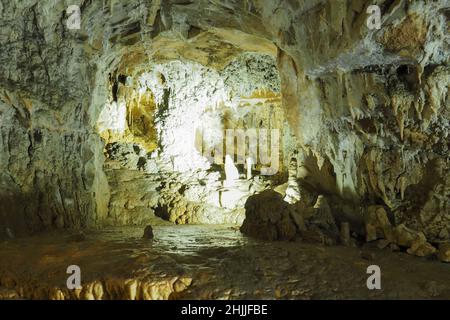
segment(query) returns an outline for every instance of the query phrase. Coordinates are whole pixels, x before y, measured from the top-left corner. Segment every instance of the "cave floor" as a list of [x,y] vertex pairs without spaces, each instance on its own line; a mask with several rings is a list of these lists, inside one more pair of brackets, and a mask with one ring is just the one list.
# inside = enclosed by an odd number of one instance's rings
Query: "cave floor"
[[[328,247],[300,242],[266,242],[250,239],[242,235],[236,226],[206,226],[183,225],[179,226],[154,226],[155,240],[141,239],[143,231],[139,227],[113,228],[85,232],[85,239],[78,239],[63,232],[53,232],[31,237],[4,241],[0,247],[0,298],[13,299],[61,299],[66,298],[101,299],[275,299],[450,299],[450,264],[414,257],[405,253],[368,247],[358,248],[339,246]],[[67,275],[66,270],[69,265],[78,265],[81,270],[81,290],[68,290],[66,286]],[[369,276],[366,272],[367,267],[374,264],[381,267],[381,290],[367,290],[366,281]]]

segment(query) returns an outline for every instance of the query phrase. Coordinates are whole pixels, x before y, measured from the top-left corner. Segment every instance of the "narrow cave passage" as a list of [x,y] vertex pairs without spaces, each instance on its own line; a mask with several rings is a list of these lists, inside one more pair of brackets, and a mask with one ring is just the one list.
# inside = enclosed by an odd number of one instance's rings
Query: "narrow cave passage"
[[[126,0],[80,1],[66,9],[65,2],[51,0],[0,2],[0,81],[0,299],[145,299],[450,299],[450,130],[448,4],[443,1],[374,1],[208,0]],[[380,13],[380,28],[370,28],[371,10]]]

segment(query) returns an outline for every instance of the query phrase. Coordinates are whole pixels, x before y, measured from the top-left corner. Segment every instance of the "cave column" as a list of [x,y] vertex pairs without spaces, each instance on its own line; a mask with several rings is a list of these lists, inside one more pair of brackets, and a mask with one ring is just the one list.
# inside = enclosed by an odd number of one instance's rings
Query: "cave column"
[[249,156],[246,160],[247,171],[246,176],[247,180],[250,180],[252,177],[252,171],[253,159],[250,157]]
[[297,159],[294,157],[292,157],[289,164],[288,171],[288,185],[286,190],[286,194],[284,200],[289,203],[295,203],[299,201],[301,197],[298,183],[297,178]]

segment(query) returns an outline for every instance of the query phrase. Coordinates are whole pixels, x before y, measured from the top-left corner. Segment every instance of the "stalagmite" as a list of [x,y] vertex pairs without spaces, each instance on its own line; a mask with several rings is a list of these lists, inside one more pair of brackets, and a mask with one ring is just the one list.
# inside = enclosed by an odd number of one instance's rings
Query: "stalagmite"
[[239,175],[238,170],[234,164],[234,163],[230,155],[227,154],[225,158],[225,176],[226,174],[225,184],[228,186],[234,185],[235,181],[239,179]]
[[297,159],[292,157],[289,163],[288,174],[288,185],[286,191],[284,200],[291,204],[296,202],[300,200],[301,197],[298,183],[297,178]]
[[350,245],[350,226],[348,222],[342,222],[340,226],[340,239],[342,244],[346,246]]
[[252,177],[252,171],[253,161],[251,157],[248,157],[246,160],[246,164],[247,168],[246,175],[247,180],[250,180]]

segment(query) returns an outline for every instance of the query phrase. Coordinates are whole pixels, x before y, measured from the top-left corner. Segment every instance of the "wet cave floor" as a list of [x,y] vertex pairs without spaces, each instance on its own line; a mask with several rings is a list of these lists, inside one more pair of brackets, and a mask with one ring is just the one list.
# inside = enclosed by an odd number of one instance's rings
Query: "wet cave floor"
[[[4,241],[0,247],[0,298],[7,299],[219,299],[450,299],[450,264],[411,256],[405,253],[368,247],[359,248],[339,246],[325,246],[300,242],[265,242],[247,238],[240,233],[237,226],[161,225],[153,228],[155,238],[151,240],[142,239],[143,229],[139,227],[124,227],[84,232],[86,238],[80,239],[61,231],[31,237]],[[369,290],[365,284],[369,276],[366,272],[369,265],[378,265],[381,269],[381,290]],[[66,273],[69,264],[81,267],[81,289],[67,290],[66,281],[70,274]]]

